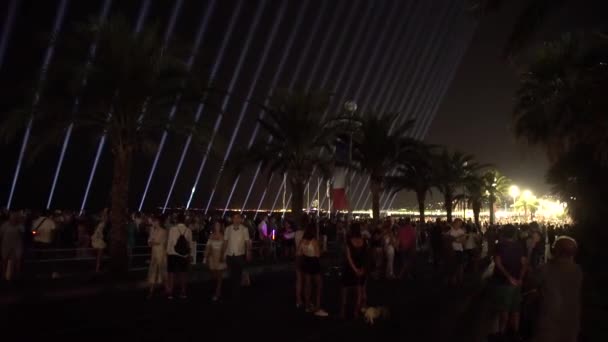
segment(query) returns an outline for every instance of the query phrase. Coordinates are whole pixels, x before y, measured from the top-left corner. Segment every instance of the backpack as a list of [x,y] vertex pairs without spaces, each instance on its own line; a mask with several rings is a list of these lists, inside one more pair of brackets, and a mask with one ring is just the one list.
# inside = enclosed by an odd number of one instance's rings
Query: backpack
[[184,232],[179,234],[181,235],[178,238],[174,247],[174,249],[176,253],[182,256],[186,256],[190,254],[190,245],[184,234],[185,234],[185,229]]

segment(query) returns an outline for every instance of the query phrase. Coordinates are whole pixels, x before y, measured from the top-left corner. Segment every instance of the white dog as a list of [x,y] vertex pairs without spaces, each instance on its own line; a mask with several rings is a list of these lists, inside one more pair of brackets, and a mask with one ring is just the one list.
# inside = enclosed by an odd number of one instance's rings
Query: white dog
[[376,320],[381,319],[388,319],[390,316],[390,312],[388,308],[383,306],[379,306],[381,307],[370,307],[362,308],[362,312],[364,316],[365,320],[369,325],[373,325]]

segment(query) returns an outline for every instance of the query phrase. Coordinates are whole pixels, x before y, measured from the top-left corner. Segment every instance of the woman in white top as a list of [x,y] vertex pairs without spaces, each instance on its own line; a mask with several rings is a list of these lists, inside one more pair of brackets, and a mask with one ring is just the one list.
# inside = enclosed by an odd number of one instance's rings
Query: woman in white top
[[[301,241],[298,246],[296,255],[300,257],[300,263],[301,271],[304,277],[304,295],[307,312],[311,312],[318,316],[324,317],[328,315],[321,307],[322,282],[320,260],[320,249],[317,237],[316,236],[316,224],[310,224],[305,231]],[[312,279],[314,279],[316,287],[316,294],[314,307],[311,301],[312,291]]]
[[162,220],[158,217],[154,217],[152,220],[152,225],[149,232],[148,244],[151,249],[151,257],[148,275],[148,280],[150,287],[149,297],[152,297],[156,286],[162,284],[166,284],[167,272],[167,260],[166,247],[168,235],[167,231],[162,224]]
[[219,221],[214,223],[213,227],[213,231],[207,242],[203,263],[207,265],[213,276],[216,282],[215,294],[212,299],[214,301],[218,301],[221,297],[221,290],[224,272],[226,268],[226,263],[222,261],[222,252],[224,243],[223,228]]
[[91,238],[91,245],[96,253],[96,266],[95,270],[98,274],[101,270],[101,264],[103,253],[106,247],[104,236],[104,230],[108,222],[108,215],[104,213],[101,218],[101,221],[97,225]]
[[391,279],[395,279],[394,272],[394,265],[395,247],[397,244],[396,239],[391,227],[387,225],[384,227],[383,238],[383,244],[384,250],[386,257],[386,278]]
[[471,270],[476,273],[479,257],[478,249],[479,251],[479,235],[475,226],[467,225],[466,228],[466,238],[464,244],[464,250],[465,256],[467,260],[467,269]]

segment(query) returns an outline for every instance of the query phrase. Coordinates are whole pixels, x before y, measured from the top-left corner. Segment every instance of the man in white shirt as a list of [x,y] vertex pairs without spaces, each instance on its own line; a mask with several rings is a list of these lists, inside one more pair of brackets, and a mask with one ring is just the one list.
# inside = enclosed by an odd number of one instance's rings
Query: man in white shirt
[[452,224],[451,228],[448,233],[452,240],[452,248],[454,252],[454,263],[456,268],[453,275],[452,282],[455,285],[461,284],[463,280],[464,272],[464,243],[466,239],[466,233],[463,227],[463,221],[460,219],[455,219]]
[[42,215],[32,223],[32,231],[34,235],[34,241],[36,244],[36,248],[47,248],[51,246],[53,242],[54,238],[54,234],[56,229],[56,225],[49,213]]
[[168,298],[173,299],[173,289],[176,278],[181,290],[180,298],[185,299],[187,287],[187,275],[188,267],[192,258],[193,251],[192,248],[192,232],[185,224],[185,218],[183,214],[179,214],[176,218],[176,225],[170,228],[167,241],[167,273],[168,271],[167,286]]
[[232,221],[233,223],[225,229],[223,251],[222,256],[224,256],[229,270],[233,294],[233,299],[238,299],[239,296],[243,271],[246,261],[250,261],[251,257],[251,244],[249,232],[246,226],[242,225],[242,216],[238,213],[233,216]]

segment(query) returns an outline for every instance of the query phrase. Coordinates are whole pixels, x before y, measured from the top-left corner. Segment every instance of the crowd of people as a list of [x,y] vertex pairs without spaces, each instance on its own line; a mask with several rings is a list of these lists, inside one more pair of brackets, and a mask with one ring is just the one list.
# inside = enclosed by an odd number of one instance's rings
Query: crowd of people
[[[526,224],[483,225],[479,227],[470,221],[456,219],[451,223],[438,219],[433,222],[414,222],[407,218],[388,218],[380,222],[367,219],[349,220],[344,216],[328,217],[306,216],[299,224],[279,215],[260,215],[255,222],[239,214],[224,217],[187,212],[176,212],[166,215],[132,214],[127,224],[128,248],[145,243],[150,249],[148,280],[150,285],[149,296],[154,296],[160,286],[170,301],[176,294],[187,299],[188,272],[196,256],[197,244],[204,244],[202,263],[206,265],[215,283],[212,300],[220,301],[224,292],[229,292],[232,299],[239,299],[242,287],[250,282],[245,268],[253,255],[252,241],[256,241],[255,253],[257,258],[295,260],[295,306],[318,316],[328,316],[322,304],[323,282],[322,258],[330,244],[338,256],[329,263],[340,263],[341,291],[339,316],[357,318],[367,303],[367,281],[380,278],[408,281],[417,276],[419,264],[426,264],[448,286],[460,286],[467,277],[483,274],[492,290],[497,316],[497,324],[494,336],[499,339],[507,335],[518,336],[523,323],[529,331],[537,331],[538,341],[575,341],[580,313],[580,292],[582,272],[573,260],[577,249],[576,241],[567,236],[570,227],[543,226],[536,223]],[[95,215],[77,215],[71,212],[48,212],[42,213],[4,212],[0,218],[0,247],[3,277],[10,279],[19,275],[23,257],[27,252],[31,258],[44,257],[44,251],[53,248],[74,248],[78,256],[95,255],[95,271],[101,272],[111,230],[108,210]],[[227,271],[229,291],[223,291],[224,277]],[[530,328],[530,322],[535,322],[535,329]],[[554,246],[550,252],[546,246]]]

